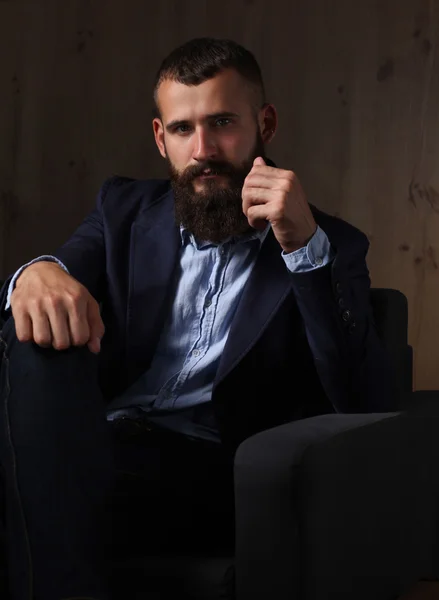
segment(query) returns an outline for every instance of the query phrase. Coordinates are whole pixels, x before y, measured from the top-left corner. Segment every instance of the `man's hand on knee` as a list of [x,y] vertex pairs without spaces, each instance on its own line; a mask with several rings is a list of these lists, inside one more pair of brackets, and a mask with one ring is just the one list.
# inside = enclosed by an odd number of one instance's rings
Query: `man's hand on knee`
[[22,342],[33,341],[43,347],[53,347],[58,350],[63,350],[73,346],[87,346],[93,353],[100,352],[100,341],[104,334],[105,329],[101,318],[98,304],[85,287],[55,263],[42,261],[27,267],[18,279],[11,300],[12,313],[14,317],[17,337]]

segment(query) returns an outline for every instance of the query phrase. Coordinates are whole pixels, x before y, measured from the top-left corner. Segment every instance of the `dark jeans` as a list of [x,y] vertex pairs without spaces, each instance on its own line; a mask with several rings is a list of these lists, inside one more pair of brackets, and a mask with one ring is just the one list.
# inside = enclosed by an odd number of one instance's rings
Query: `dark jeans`
[[11,317],[2,328],[0,339],[0,457],[4,523],[6,528],[9,593],[12,600],[61,600],[79,598],[106,600],[113,597],[107,580],[111,558],[139,553],[144,554],[214,550],[233,543],[233,467],[219,445],[191,439],[179,434],[156,429],[125,440],[114,433],[105,418],[105,406],[97,379],[97,357],[86,348],[74,348],[64,351],[40,348],[35,343],[21,343],[16,339],[14,322]]

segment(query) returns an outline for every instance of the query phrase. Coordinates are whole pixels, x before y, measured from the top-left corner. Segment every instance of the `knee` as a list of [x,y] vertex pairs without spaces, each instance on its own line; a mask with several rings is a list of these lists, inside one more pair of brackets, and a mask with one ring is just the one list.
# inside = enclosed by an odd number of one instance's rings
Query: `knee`
[[86,346],[80,347],[71,347],[65,350],[57,350],[52,347],[44,348],[32,341],[28,342],[20,342],[17,337],[14,318],[11,316],[4,324],[0,332],[0,345],[15,371],[28,379],[33,374],[40,376],[49,369],[53,372],[62,373],[64,377],[74,376],[77,371],[92,373],[97,372],[97,357]]
[[97,357],[86,347],[74,347],[61,351],[50,348],[42,348],[33,342],[20,342],[16,336],[14,321],[10,317],[0,333],[4,348],[2,364],[0,370],[0,422],[6,417],[15,437],[32,448],[30,440],[50,438],[49,432],[70,431],[72,427],[84,437],[86,428],[93,428],[97,431],[106,426],[105,409],[98,382]]

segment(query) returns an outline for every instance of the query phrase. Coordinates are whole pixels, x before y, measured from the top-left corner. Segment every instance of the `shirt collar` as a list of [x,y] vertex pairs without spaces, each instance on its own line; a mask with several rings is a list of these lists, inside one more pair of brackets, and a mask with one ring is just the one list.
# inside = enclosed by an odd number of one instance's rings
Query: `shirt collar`
[[265,239],[271,226],[269,222],[263,231],[255,230],[247,234],[237,238],[231,237],[226,239],[223,243],[217,244],[207,241],[200,241],[195,238],[192,233],[187,230],[183,225],[180,225],[180,231],[181,241],[183,246],[188,242],[195,246],[198,250],[210,246],[216,246],[220,247],[228,243],[235,244],[245,243],[256,240],[259,241],[259,245],[261,245]]

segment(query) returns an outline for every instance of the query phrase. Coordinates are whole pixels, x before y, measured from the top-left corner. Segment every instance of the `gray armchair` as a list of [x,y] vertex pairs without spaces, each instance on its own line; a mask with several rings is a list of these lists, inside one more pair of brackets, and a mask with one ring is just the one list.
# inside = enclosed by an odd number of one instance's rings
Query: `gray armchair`
[[436,472],[439,461],[439,394],[432,392],[412,393],[412,349],[407,342],[408,311],[406,297],[398,291],[389,289],[372,289],[371,299],[378,332],[392,359],[401,388],[401,412],[385,414],[323,415],[291,423],[262,432],[246,440],[238,449],[235,460],[236,523],[236,549],[224,549],[221,556],[208,556],[201,547],[198,556],[142,557],[116,565],[115,583],[119,582],[121,596],[145,600],[171,598],[208,600],[232,598],[235,592],[237,600],[395,600],[420,580],[435,580],[439,570],[439,477]]

